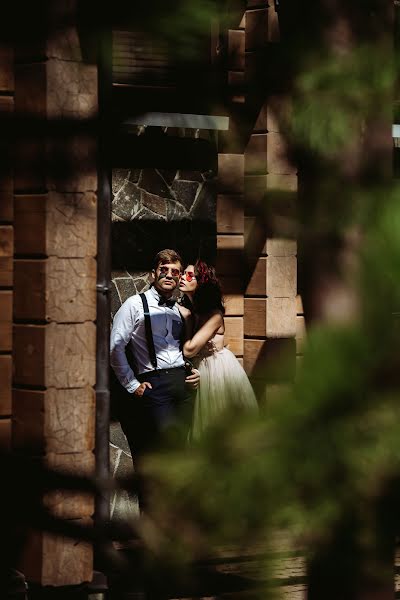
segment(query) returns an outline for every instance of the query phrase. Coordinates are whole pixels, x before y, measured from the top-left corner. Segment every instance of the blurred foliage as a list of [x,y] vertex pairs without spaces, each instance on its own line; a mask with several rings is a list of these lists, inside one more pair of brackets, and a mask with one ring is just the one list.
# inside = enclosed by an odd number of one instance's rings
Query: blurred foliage
[[362,134],[366,118],[379,116],[387,121],[391,119],[392,107],[389,102],[382,102],[382,98],[391,96],[394,82],[394,65],[386,45],[379,47],[371,44],[354,48],[340,55],[324,54],[316,59],[310,56],[295,83],[295,90],[293,96],[293,112],[291,119],[292,136],[296,143],[305,145],[320,158],[333,159],[350,144],[354,144],[354,137]]

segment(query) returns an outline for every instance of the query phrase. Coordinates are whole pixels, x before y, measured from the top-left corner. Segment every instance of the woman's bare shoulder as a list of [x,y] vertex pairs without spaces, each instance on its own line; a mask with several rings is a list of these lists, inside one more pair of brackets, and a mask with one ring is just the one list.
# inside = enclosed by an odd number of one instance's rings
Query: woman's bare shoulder
[[181,305],[178,306],[178,307],[181,314],[184,319],[186,319],[192,316],[192,315],[191,311],[187,308]]
[[217,309],[214,310],[210,312],[202,319],[203,323],[205,323],[212,320],[213,323],[218,323],[222,324],[224,320],[223,315],[221,311]]

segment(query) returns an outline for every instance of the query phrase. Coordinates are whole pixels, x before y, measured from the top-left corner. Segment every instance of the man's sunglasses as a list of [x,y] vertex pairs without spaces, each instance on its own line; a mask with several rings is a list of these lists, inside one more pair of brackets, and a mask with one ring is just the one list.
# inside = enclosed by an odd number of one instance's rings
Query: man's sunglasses
[[171,268],[164,266],[160,266],[159,268],[160,274],[164,275],[168,275],[169,272],[171,272],[172,277],[179,277],[181,272],[180,269],[176,268]]
[[182,276],[185,277],[188,282],[190,282],[194,279],[196,279],[195,273],[190,271],[185,271]]

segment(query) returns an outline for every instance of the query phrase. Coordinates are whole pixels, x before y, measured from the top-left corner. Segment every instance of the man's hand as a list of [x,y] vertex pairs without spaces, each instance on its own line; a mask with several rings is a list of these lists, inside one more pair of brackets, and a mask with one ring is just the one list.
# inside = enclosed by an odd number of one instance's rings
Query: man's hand
[[193,368],[191,372],[192,374],[186,377],[185,382],[188,385],[193,389],[197,389],[198,386],[200,381],[200,374],[198,370]]
[[144,392],[146,388],[152,389],[152,387],[151,383],[147,382],[144,382],[139,385],[139,387],[134,391],[134,395],[139,397],[143,396]]

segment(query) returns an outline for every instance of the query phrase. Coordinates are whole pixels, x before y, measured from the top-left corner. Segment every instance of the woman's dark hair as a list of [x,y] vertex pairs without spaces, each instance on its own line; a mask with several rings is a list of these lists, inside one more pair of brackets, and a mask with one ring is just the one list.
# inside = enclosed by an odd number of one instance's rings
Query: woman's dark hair
[[220,310],[224,315],[225,311],[220,283],[216,275],[215,268],[200,260],[197,260],[194,266],[195,275],[197,280],[197,287],[193,297],[193,303],[194,311],[199,314],[205,314],[215,310]]

